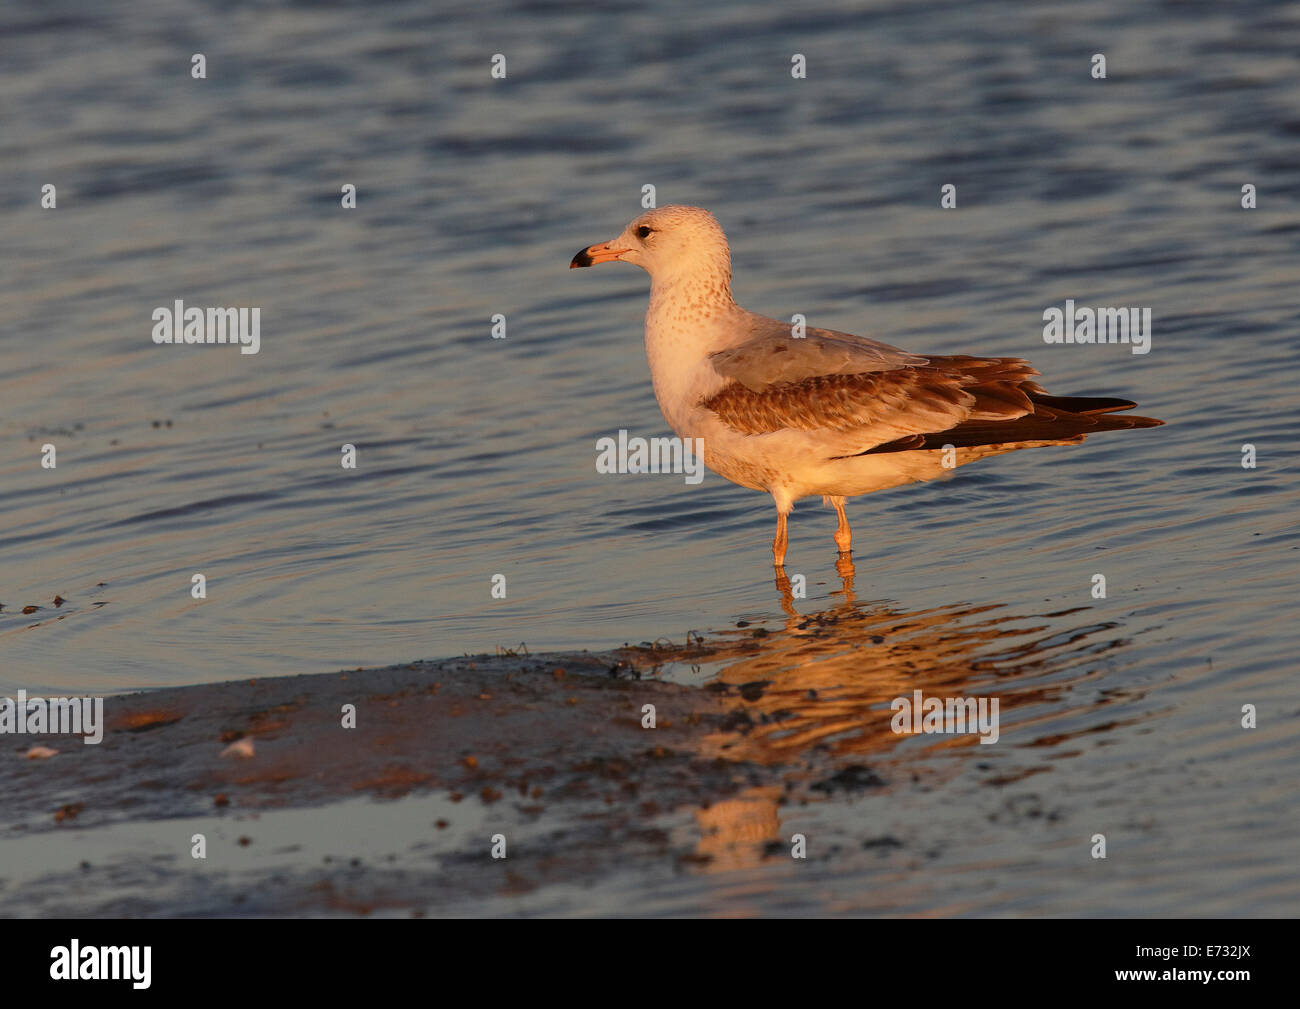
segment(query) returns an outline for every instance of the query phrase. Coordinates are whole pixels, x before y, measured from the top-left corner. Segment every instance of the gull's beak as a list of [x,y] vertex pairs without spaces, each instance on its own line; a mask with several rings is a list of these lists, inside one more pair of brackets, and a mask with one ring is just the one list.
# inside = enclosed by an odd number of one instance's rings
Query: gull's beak
[[570,262],[570,268],[587,267],[605,262],[617,260],[631,249],[616,247],[612,240],[590,246],[578,252]]

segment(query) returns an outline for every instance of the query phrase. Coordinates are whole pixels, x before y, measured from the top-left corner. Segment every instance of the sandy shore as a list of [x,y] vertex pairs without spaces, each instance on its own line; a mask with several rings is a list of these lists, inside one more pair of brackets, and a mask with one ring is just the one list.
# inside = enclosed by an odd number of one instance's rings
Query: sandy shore
[[[1128,915],[1277,914],[1294,905],[1294,879],[1255,871],[1259,857],[1243,855],[1244,881],[1204,872],[1202,849],[1179,842],[1199,830],[1227,829],[1274,786],[1262,777],[1255,794],[1227,787],[1212,766],[1179,758],[1150,773],[1150,742],[1169,710],[1156,677],[1124,659],[1124,632],[1085,609],[1016,615],[996,605],[909,611],[845,597],[828,608],[699,637],[602,654],[481,655],[327,674],[237,681],[106,697],[104,741],[89,747],[74,737],[4,736],[0,778],[0,916],[635,915]],[[890,702],[921,690],[925,695],[997,698],[1001,708],[999,741],[983,746],[976,735],[900,735],[891,724]],[[1257,831],[1257,852],[1285,851],[1290,835],[1281,817]],[[1110,855],[1099,862],[1090,852],[1096,833],[1109,837]],[[60,751],[41,760],[24,757],[33,744]],[[642,727],[644,706],[654,705],[656,727]],[[348,705],[355,706],[355,728],[342,727]]]
[[[752,720],[736,710],[727,685],[704,689],[640,678],[647,654],[479,656],[333,674],[244,681],[108,697],[104,742],[90,746],[68,737],[11,737],[0,771],[5,804],[0,881],[0,913],[9,915],[430,913],[559,884],[588,883],[641,861],[699,866],[711,857],[658,823],[661,814],[686,807],[707,810],[743,789],[766,788],[783,795],[779,772],[748,760],[727,759],[726,750]],[[60,750],[47,759],[20,759],[33,744]],[[195,834],[206,837],[206,859],[190,856]],[[504,836],[507,858],[492,858],[493,836]],[[356,728],[342,728],[345,705],[356,707]],[[646,704],[655,706],[655,728],[642,727]]]

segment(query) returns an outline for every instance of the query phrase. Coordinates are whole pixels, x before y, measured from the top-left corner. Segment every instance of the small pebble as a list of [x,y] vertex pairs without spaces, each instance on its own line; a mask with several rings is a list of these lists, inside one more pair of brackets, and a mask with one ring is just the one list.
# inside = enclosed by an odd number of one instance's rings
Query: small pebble
[[223,750],[220,755],[223,758],[252,758],[255,753],[253,739],[245,737],[238,740],[232,743]]

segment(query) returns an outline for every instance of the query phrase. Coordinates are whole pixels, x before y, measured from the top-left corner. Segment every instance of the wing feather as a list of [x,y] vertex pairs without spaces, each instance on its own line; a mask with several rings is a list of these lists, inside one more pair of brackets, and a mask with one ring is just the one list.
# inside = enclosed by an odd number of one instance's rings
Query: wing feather
[[922,357],[862,338],[826,330],[809,330],[808,341],[792,339],[782,326],[780,337],[769,332],[737,347],[714,354],[710,360],[725,385],[701,402],[729,427],[742,434],[759,435],[785,430],[824,431],[861,441],[859,454],[932,448],[946,444],[977,445],[1072,438],[1082,433],[1161,424],[1151,418],[1102,416],[1137,405],[1125,400],[1081,397],[1052,397],[1032,379],[1040,373],[1019,358],[981,358],[963,355]]
[[809,328],[803,338],[792,338],[791,328],[775,320],[759,317],[751,325],[752,338],[741,345],[712,354],[710,361],[720,376],[738,383],[751,391],[760,392],[774,385],[794,383],[814,378],[837,375],[856,375],[885,371],[909,365],[925,365],[928,359],[873,340],[829,330]]

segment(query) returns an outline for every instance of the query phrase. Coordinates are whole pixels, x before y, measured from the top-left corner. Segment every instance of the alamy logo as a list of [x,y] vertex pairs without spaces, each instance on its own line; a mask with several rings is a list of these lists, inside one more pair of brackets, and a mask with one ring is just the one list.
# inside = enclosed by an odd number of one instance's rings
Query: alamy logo
[[260,308],[201,308],[195,307],[185,308],[182,300],[177,299],[172,308],[160,307],[153,310],[151,318],[155,323],[152,333],[153,343],[159,344],[241,344],[241,354],[257,354],[260,349]]
[[17,700],[7,697],[0,698],[0,734],[28,734],[39,735],[63,733],[84,735],[83,744],[99,744],[103,737],[103,698],[28,698],[25,690],[19,689]]
[[953,734],[980,733],[980,744],[996,743],[999,737],[999,699],[984,697],[923,698],[922,691],[917,688],[911,697],[896,697],[889,706],[896,712],[891,720],[891,730],[896,733]]
[[1044,321],[1043,338],[1046,344],[1089,344],[1122,343],[1131,344],[1131,354],[1144,355],[1151,350],[1151,308],[1076,308],[1074,299],[1066,299],[1065,308],[1050,307],[1043,312]]
[[53,980],[131,980],[133,989],[148,989],[151,983],[151,946],[125,946],[81,946],[78,940],[73,939],[68,946],[54,946],[50,952],[51,959],[50,976]]
[[647,439],[639,436],[629,438],[627,429],[620,429],[617,440],[612,437],[600,437],[596,443],[597,452],[596,471],[603,474],[672,473],[685,474],[685,483],[689,485],[702,483],[704,466],[704,440],[700,438],[688,439],[660,437]]

